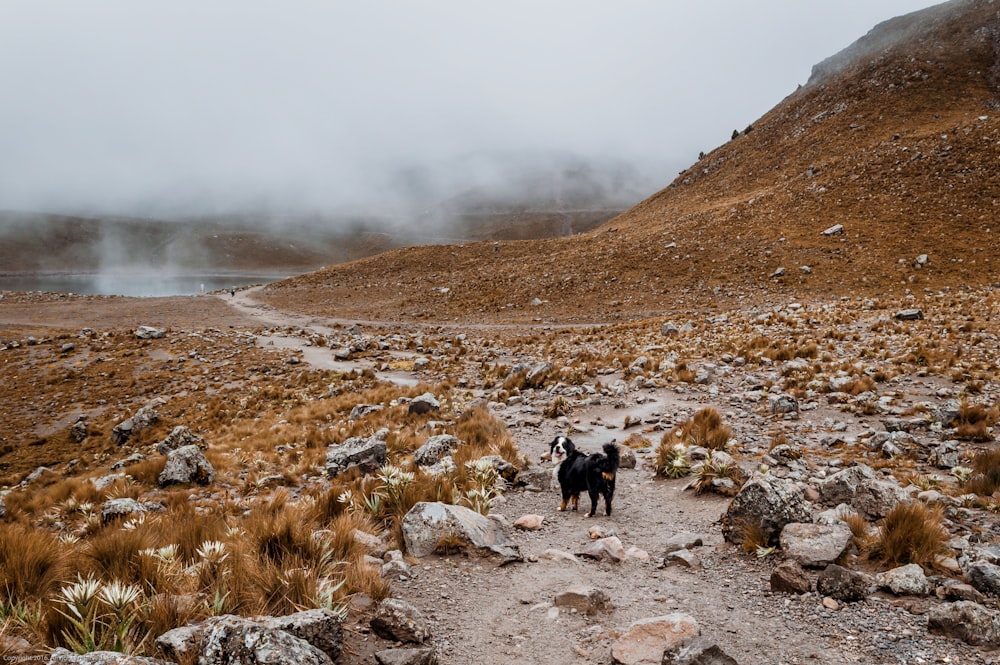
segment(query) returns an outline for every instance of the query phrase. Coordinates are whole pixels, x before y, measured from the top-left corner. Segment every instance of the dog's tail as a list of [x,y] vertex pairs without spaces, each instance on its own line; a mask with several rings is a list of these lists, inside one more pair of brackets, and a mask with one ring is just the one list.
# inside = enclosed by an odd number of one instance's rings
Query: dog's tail
[[606,481],[614,480],[620,463],[620,453],[618,447],[615,443],[604,443],[603,448],[605,459],[601,466],[601,471]]

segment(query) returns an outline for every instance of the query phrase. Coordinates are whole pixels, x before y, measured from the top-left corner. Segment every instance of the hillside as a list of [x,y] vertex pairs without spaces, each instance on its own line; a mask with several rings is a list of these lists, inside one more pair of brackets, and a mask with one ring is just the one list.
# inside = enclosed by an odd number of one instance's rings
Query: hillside
[[[958,0],[885,22],[850,47],[817,66],[810,80],[725,144],[705,154],[663,190],[587,235],[569,238],[400,249],[276,284],[263,297],[306,312],[331,316],[417,319],[586,321],[636,318],[693,306],[731,306],[757,300],[891,294],[994,283],[1000,244],[992,241],[1000,189],[1000,102],[998,96],[1000,22],[995,6],[985,0]],[[845,227],[842,235],[821,235],[838,223]]]

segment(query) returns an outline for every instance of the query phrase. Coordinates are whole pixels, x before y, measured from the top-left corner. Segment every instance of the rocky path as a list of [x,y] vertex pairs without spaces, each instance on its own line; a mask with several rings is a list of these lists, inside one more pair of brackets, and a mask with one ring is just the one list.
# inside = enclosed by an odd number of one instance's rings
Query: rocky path
[[[816,592],[799,595],[771,593],[769,577],[781,554],[758,559],[723,542],[719,521],[729,502],[728,498],[684,490],[688,480],[657,480],[648,464],[652,451],[639,451],[637,468],[620,471],[613,515],[584,519],[582,513],[558,512],[558,490],[511,490],[495,508],[526,560],[500,567],[492,560],[459,555],[410,560],[412,574],[394,580],[394,595],[420,609],[430,621],[439,662],[445,665],[522,663],[556,665],[611,663],[612,644],[634,621],[679,612],[695,618],[705,636],[743,665],[771,665],[801,663],[993,663],[992,655],[958,641],[929,634],[923,613],[933,600],[875,594],[860,602],[828,608]],[[582,448],[595,452],[605,440],[623,441],[631,431],[620,428],[626,413],[668,424],[674,415],[712,406],[725,414],[737,440],[764,439],[767,423],[750,409],[734,406],[747,372],[739,370],[720,374],[711,387],[658,388],[573,410],[573,437]],[[566,433],[567,422],[536,417],[542,405],[525,402],[512,406],[493,405],[495,414],[506,421],[520,450],[531,460],[538,460],[553,436]],[[308,334],[288,336],[280,344],[303,344],[309,333],[327,334],[334,323],[286,313],[253,301],[253,289],[224,298],[240,313],[274,327],[297,326]],[[843,435],[851,437],[873,425],[866,417],[819,406],[794,428],[815,446],[834,419]],[[554,604],[555,596],[575,585],[589,586],[608,595],[612,608],[589,616]],[[631,555],[623,562],[597,561],[576,555],[591,542],[591,526],[617,536]],[[671,537],[691,533],[704,543],[693,548],[694,566],[664,564],[665,545]],[[353,646],[358,662],[374,662],[370,654],[381,647],[364,624],[348,626],[356,635]],[[529,513],[544,517],[538,531],[514,530],[513,521]],[[330,362],[330,349],[314,348],[303,360],[323,367]],[[903,382],[918,397],[927,397],[938,387],[932,382]],[[656,443],[661,432],[647,433]]]

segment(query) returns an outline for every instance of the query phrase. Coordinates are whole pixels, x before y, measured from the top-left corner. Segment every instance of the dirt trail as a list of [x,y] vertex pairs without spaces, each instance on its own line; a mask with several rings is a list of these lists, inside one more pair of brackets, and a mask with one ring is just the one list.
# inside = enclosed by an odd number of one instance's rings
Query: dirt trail
[[[509,525],[525,513],[544,516],[540,531],[509,530],[526,560],[499,568],[493,560],[450,556],[411,560],[412,575],[394,580],[394,595],[418,607],[432,624],[434,645],[442,665],[507,665],[512,662],[543,665],[609,664],[613,642],[634,621],[676,612],[688,613],[699,622],[702,633],[743,665],[770,665],[804,663],[887,663],[952,662],[987,663],[984,654],[962,643],[927,634],[926,621],[911,604],[878,593],[862,602],[842,605],[839,610],[827,609],[815,592],[800,596],[770,593],[769,576],[778,560],[749,557],[723,541],[718,523],[728,504],[727,498],[684,490],[689,479],[670,481],[655,478],[649,463],[652,451],[639,451],[636,469],[621,469],[612,515],[585,519],[582,512],[558,512],[558,491],[511,490],[493,510]],[[737,437],[755,426],[749,412],[732,413],[729,397],[738,391],[739,374],[718,377],[712,390],[658,388],[573,411],[574,438],[583,450],[594,451],[607,440],[623,441],[630,432],[620,429],[626,415],[655,416],[668,423],[680,410],[689,413],[708,405],[732,414]],[[256,288],[221,297],[234,309],[269,326],[303,328],[307,333],[330,334],[332,325],[347,323],[283,312],[253,300]],[[525,425],[521,414],[533,412],[530,405],[497,407],[520,449],[531,460],[538,460],[553,436],[566,433],[555,420]],[[591,540],[588,530],[596,525],[619,537],[626,549],[636,548],[635,555],[622,563],[551,559],[545,554],[549,549],[575,555]],[[588,617],[553,606],[556,594],[578,584],[594,587],[609,595],[614,610]],[[704,545],[692,549],[700,564],[693,568],[661,565],[667,539],[682,532],[700,535]],[[370,635],[364,623],[349,625],[351,662],[373,663],[373,652],[391,646]],[[329,367],[330,350],[309,345],[304,336],[267,338],[277,346],[303,349],[305,362]],[[821,409],[808,417],[816,421],[829,416],[850,421],[851,417]],[[860,424],[852,420],[848,426],[853,432]]]

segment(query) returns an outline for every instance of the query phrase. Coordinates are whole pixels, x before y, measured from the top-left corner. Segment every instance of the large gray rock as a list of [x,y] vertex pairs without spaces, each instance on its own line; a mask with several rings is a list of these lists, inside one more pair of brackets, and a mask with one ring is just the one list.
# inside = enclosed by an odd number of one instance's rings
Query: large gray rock
[[414,460],[418,465],[425,466],[430,466],[436,464],[444,457],[460,446],[462,442],[457,438],[451,435],[445,434],[429,437],[427,441],[414,452]]
[[358,468],[365,474],[376,472],[385,464],[387,453],[387,447],[383,436],[379,433],[370,437],[351,437],[339,445],[333,445],[328,448],[326,456],[326,469],[328,477],[333,478],[352,468]]
[[156,450],[162,454],[167,454],[172,451],[188,445],[195,445],[200,449],[204,450],[208,447],[203,438],[193,433],[187,426],[180,425],[175,427],[165,438],[156,444]]
[[780,536],[780,545],[786,556],[797,561],[805,567],[823,567],[837,560],[845,551],[852,537],[852,533],[849,527],[843,523],[827,525],[799,523],[788,523],[782,530]]
[[997,611],[969,601],[960,601],[953,603],[942,603],[932,608],[928,613],[928,631],[934,633],[962,640],[972,645],[993,648],[1000,647],[1000,615]]
[[907,564],[876,575],[876,581],[879,586],[888,590],[897,595],[925,596],[931,593],[931,585],[919,564]]
[[193,484],[206,485],[211,484],[215,478],[215,472],[214,468],[197,445],[185,445],[168,453],[166,465],[158,478],[158,482],[161,487],[176,484]]
[[873,578],[866,574],[847,569],[835,564],[832,564],[819,573],[816,584],[817,592],[824,596],[828,596],[836,600],[846,602],[855,602],[867,598],[875,589],[875,582]]
[[413,399],[408,406],[408,413],[412,414],[421,415],[431,412],[435,412],[440,410],[440,403],[432,393],[428,392],[421,395]]
[[143,339],[159,339],[165,337],[166,332],[165,329],[144,325],[137,328],[134,333],[136,338]]
[[616,665],[661,665],[665,652],[700,635],[700,629],[695,619],[687,614],[677,612],[671,614],[639,620],[631,624],[624,634],[612,644],[612,662]]
[[769,409],[772,414],[798,413],[799,409],[799,405],[795,397],[789,394],[779,394],[768,396],[768,403]]
[[429,624],[418,609],[409,603],[393,598],[387,598],[380,602],[370,623],[372,630],[379,636],[385,639],[408,643],[423,643],[431,637],[431,632]]
[[981,560],[973,563],[966,567],[964,571],[966,578],[971,585],[978,590],[986,594],[994,596],[1000,596],[1000,566]]
[[101,518],[102,524],[108,524],[116,520],[126,518],[136,514],[146,513],[146,508],[133,498],[111,498],[103,504],[101,511]]
[[818,489],[822,503],[829,505],[847,504],[870,519],[879,519],[884,517],[898,504],[909,499],[908,494],[895,482],[879,479],[874,471],[866,465],[860,464],[834,474],[820,482]]
[[[49,665],[174,665],[166,661],[144,657],[134,656],[112,651],[95,651],[84,654],[77,654],[60,647],[53,651],[48,661]],[[15,661],[17,657],[11,656],[11,662]],[[34,657],[25,657],[25,661],[30,658],[34,661]]]
[[264,623],[267,627],[283,631],[308,643],[326,654],[335,663],[342,653],[344,641],[343,628],[343,621],[340,615],[328,609],[311,609],[280,617],[267,618]]
[[525,376],[525,385],[530,388],[538,388],[542,386],[549,375],[554,370],[554,365],[548,362],[543,362],[532,366]]
[[502,563],[523,560],[517,545],[505,533],[500,523],[462,506],[435,502],[419,502],[404,517],[402,523],[403,537],[407,552],[416,557],[425,557],[435,552],[444,544],[470,549],[482,554],[499,556]]
[[322,651],[305,641],[282,630],[268,627],[252,620],[230,615],[219,618],[207,631],[202,638],[198,660],[199,665],[332,665],[332,660]]
[[131,437],[146,429],[158,420],[158,415],[155,404],[148,404],[137,411],[134,415],[119,423],[112,430],[111,439],[114,444],[121,446]]
[[759,527],[766,545],[772,545],[777,543],[781,531],[786,524],[794,522],[811,522],[811,514],[809,506],[798,487],[792,482],[769,476],[758,476],[745,483],[731,502],[724,516],[722,529],[725,540],[740,545],[747,536],[747,531]]

